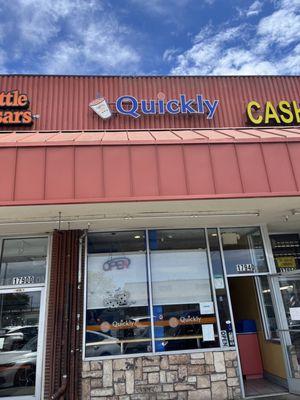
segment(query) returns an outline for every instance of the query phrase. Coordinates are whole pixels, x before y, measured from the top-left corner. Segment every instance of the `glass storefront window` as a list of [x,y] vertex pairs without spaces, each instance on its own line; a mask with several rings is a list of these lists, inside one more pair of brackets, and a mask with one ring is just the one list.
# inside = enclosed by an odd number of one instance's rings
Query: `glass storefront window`
[[261,232],[259,227],[248,227],[244,228],[225,228],[221,229],[221,236],[225,262],[227,275],[247,274],[268,272],[268,267],[265,254]]
[[219,314],[220,328],[221,329],[220,336],[220,340],[224,348],[225,347],[231,347],[235,345],[232,324],[229,307],[228,300],[227,290],[226,289],[220,249],[219,238],[217,230],[212,228],[207,230],[208,236],[213,275],[213,282],[216,294],[217,304]]
[[40,284],[45,282],[46,263],[48,239],[46,238],[28,238],[6,239],[3,242],[0,275],[0,286],[10,285],[17,286],[23,285]]
[[148,291],[146,260],[146,252],[145,233],[141,230],[131,232],[113,232],[90,235],[88,241],[88,284],[86,322],[86,357],[92,357],[122,354],[141,353],[152,351],[151,344],[151,330]]
[[275,235],[270,235],[271,244],[275,263],[277,272],[280,273],[295,271],[300,269],[300,242],[298,234],[279,234]]
[[153,300],[154,325],[155,329],[155,351],[161,351],[180,350],[213,347],[218,347],[218,334],[208,266],[207,250],[204,230],[198,229],[184,230],[153,230],[149,232],[151,256],[151,265]]
[[[88,236],[87,289],[85,354],[86,358],[138,353],[149,353],[208,348],[235,346],[233,327],[223,263],[229,275],[252,273],[268,273],[268,268],[260,228],[256,227],[247,228],[199,229],[163,229],[143,231],[93,233]],[[267,310],[268,304],[268,293],[262,294]],[[269,323],[274,322],[268,308]],[[207,237],[209,245],[208,255]]]

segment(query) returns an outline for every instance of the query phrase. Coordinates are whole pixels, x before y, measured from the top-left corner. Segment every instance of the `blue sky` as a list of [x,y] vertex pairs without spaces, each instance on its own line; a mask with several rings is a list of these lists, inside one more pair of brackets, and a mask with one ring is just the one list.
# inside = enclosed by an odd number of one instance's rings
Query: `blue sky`
[[213,75],[300,74],[300,0],[119,0],[0,0],[0,73],[82,74],[150,75]]

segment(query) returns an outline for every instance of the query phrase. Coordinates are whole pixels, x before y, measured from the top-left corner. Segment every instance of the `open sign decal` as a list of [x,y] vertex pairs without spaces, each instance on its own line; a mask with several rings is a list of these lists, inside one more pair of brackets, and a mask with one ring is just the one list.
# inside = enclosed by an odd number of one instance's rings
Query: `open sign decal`
[[110,271],[114,269],[120,270],[127,269],[129,269],[128,268],[130,264],[130,259],[126,257],[117,257],[119,258],[114,258],[107,261],[103,264],[103,270],[106,271]]

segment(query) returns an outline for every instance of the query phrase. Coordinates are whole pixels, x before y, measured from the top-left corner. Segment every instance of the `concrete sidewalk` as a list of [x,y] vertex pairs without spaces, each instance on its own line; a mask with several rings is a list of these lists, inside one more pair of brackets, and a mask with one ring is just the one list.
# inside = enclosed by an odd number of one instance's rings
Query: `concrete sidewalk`
[[268,400],[300,400],[300,395],[294,395],[289,393],[285,393],[287,394],[266,396],[260,397],[262,396],[253,397],[249,397],[249,399],[253,399]]

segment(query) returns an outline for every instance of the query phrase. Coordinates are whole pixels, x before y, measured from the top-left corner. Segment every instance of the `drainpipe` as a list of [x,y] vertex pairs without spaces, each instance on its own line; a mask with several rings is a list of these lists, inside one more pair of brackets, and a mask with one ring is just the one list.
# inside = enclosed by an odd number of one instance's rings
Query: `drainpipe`
[[[87,229],[78,239],[79,244],[78,261],[77,284],[77,290],[78,294],[76,308],[80,311],[81,302],[80,293],[81,295],[82,281],[82,248],[83,242],[87,234]],[[62,383],[59,389],[52,395],[51,394],[50,400],[60,400],[67,389],[69,381],[67,374],[62,375]],[[65,324],[68,324],[69,319],[72,312],[70,308],[71,304],[70,303],[70,288],[68,288],[67,293],[65,307],[65,316],[68,318],[65,318]],[[76,344],[80,343],[80,327],[81,311],[77,312],[76,340]],[[71,261],[69,253],[67,264]],[[65,326],[64,331],[68,331],[67,326]],[[80,348],[76,348],[76,351],[80,351]],[[77,363],[75,360],[75,370]],[[70,272],[70,264],[68,270]],[[71,348],[71,352],[73,351]]]
[[67,386],[68,381],[67,376],[68,375],[63,375],[62,380],[62,384],[58,390],[49,398],[52,400],[59,400],[64,393],[65,393]]

